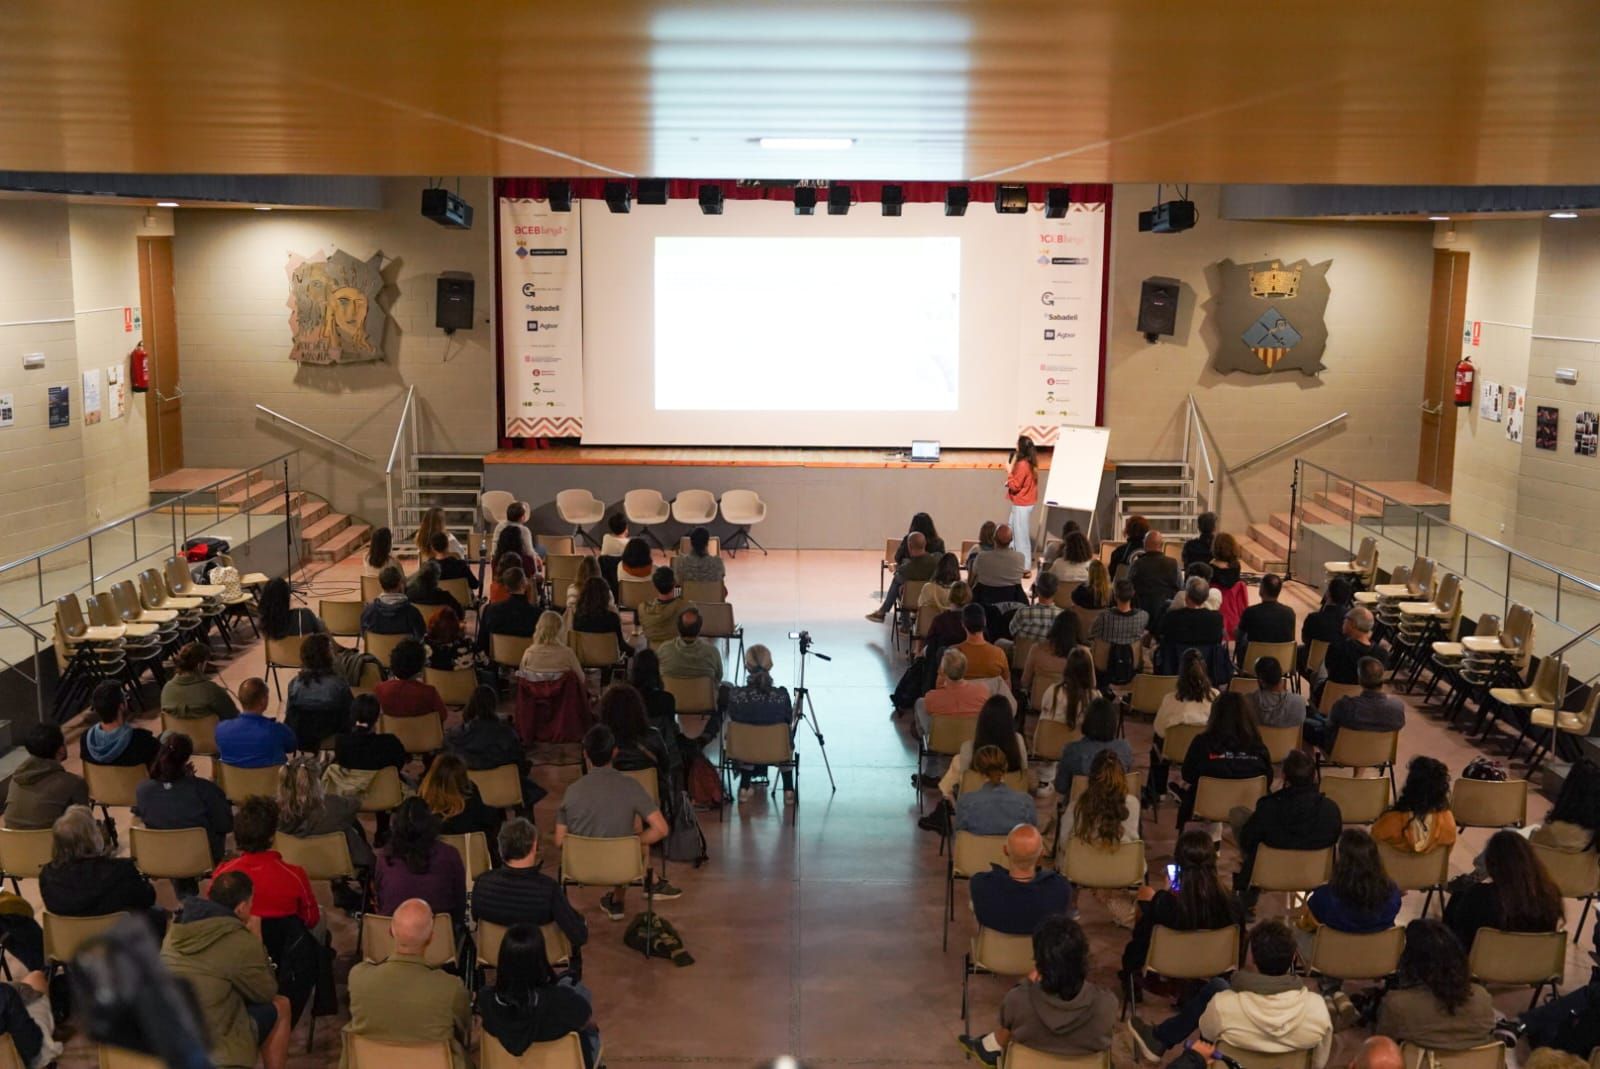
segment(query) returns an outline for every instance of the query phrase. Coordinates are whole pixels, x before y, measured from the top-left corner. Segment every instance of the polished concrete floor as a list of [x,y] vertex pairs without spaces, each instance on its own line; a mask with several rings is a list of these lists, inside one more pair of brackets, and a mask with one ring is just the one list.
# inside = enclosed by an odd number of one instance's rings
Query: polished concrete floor
[[[597,893],[578,889],[571,895],[592,926],[585,968],[610,1065],[653,1066],[692,1064],[748,1066],[786,1052],[812,1065],[952,1066],[964,1058],[958,1044],[962,955],[973,928],[965,892],[959,888],[949,951],[939,948],[944,867],[935,836],[915,828],[916,802],[909,782],[916,753],[904,723],[891,720],[888,691],[904,663],[890,648],[887,628],[864,621],[878,583],[877,554],[862,552],[777,552],[730,561],[728,586],[747,639],[772,648],[779,683],[794,685],[799,667],[791,630],[808,629],[826,660],[808,658],[806,677],[838,790],[830,790],[818,742],[801,729],[801,801],[794,825],[766,800],[702,816],[712,860],[699,871],[673,865],[670,876],[686,893],[660,909],[680,930],[696,963],[684,969],[659,960],[647,964],[621,944],[623,925],[610,923],[596,908]],[[1457,772],[1477,751],[1427,715],[1415,712],[1402,741],[1403,758],[1423,751],[1440,757]],[[1095,981],[1110,985],[1127,934],[1087,895],[1080,916],[1092,939]],[[296,1066],[328,1065],[337,1057],[338,1023],[322,1020],[312,1054],[304,1054],[305,1024],[295,1033]],[[356,564],[347,562],[313,578],[309,599],[356,597]],[[1007,981],[983,976],[973,980],[975,1027],[991,1028]],[[1175,835],[1170,804],[1145,831],[1153,871],[1167,860]],[[551,830],[560,787],[576,777],[577,767],[544,767],[538,775],[555,790],[536,815],[542,832]],[[221,666],[222,679],[231,685],[262,670],[258,645]],[[352,960],[355,926],[333,912],[341,976]],[[1457,870],[1465,868],[1489,833],[1469,830],[1454,856]],[[1569,957],[1568,984],[1588,977],[1588,937]],[[1149,725],[1130,722],[1128,732],[1141,765],[1147,757]],[[1332,1064],[1345,1065],[1361,1034],[1342,1034]],[[90,1048],[79,1038],[69,1046],[69,1061],[86,1065]],[[1526,1004],[1527,993],[1512,991],[1497,1000],[1509,1012]],[[1125,1037],[1113,1052],[1119,1065],[1133,1064]],[[1263,915],[1284,910],[1281,896],[1265,896]],[[1420,911],[1420,895],[1411,895],[1402,920]],[[1548,803],[1536,796],[1531,817],[1538,820]],[[1237,853],[1227,846],[1223,867],[1236,867]],[[1141,1012],[1155,1020],[1163,1007],[1147,1003]],[[643,906],[635,892],[629,910]]]

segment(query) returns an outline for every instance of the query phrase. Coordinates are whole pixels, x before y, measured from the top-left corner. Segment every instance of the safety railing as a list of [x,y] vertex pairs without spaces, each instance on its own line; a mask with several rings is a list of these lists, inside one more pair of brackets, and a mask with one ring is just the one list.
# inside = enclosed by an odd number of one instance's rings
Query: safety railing
[[401,497],[403,502],[407,475],[411,466],[411,460],[419,450],[419,433],[414,404],[415,385],[408,387],[403,407],[395,432],[385,471],[385,484],[388,525],[393,532],[401,529],[395,501],[395,487],[397,473],[400,481]]
[[1197,445],[1196,450],[1203,464],[1206,478],[1205,492],[1201,493],[1198,475],[1196,471],[1195,486],[1198,513],[1209,511],[1219,514],[1221,502],[1217,489],[1217,478],[1206,441],[1207,429],[1193,395],[1187,395],[1185,410],[1185,428],[1183,450],[1183,458],[1185,465],[1190,471],[1194,471],[1191,455],[1191,443]]
[[368,454],[272,409],[257,403],[254,408],[277,421],[305,434],[327,443],[357,458],[370,463],[376,463],[376,459]]

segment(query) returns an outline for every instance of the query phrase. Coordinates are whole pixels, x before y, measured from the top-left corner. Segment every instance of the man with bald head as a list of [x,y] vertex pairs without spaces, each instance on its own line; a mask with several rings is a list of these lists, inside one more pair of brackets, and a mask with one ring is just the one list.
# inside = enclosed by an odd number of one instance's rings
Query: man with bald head
[[1383,663],[1381,652],[1374,642],[1375,618],[1371,610],[1359,605],[1349,609],[1345,614],[1340,637],[1330,645],[1323,663],[1324,678],[1318,682],[1313,691],[1315,702],[1320,705],[1322,688],[1325,683],[1356,684],[1360,682],[1359,663],[1363,658],[1372,657]]
[[1008,834],[1005,847],[1008,866],[992,865],[989,871],[975,874],[970,881],[970,895],[975,919],[985,928],[1011,935],[1032,935],[1042,920],[1050,916],[1071,913],[1072,887],[1058,871],[1038,868],[1045,841],[1037,827],[1020,823]]
[[932,580],[937,569],[938,557],[928,552],[926,536],[922,532],[912,531],[905,538],[907,555],[897,566],[880,608],[874,612],[867,615],[867,619],[881,623],[898,602],[901,590],[907,582]]
[[1349,1069],[1404,1069],[1404,1059],[1399,1046],[1391,1037],[1374,1035],[1366,1039],[1350,1063]]
[[1165,554],[1165,538],[1159,531],[1151,530],[1145,536],[1143,552],[1136,557],[1129,567],[1127,578],[1133,583],[1135,590],[1135,604],[1149,613],[1151,630],[1155,630],[1174,597],[1182,587],[1183,577],[1178,561]]
[[[469,1069],[466,1051],[471,1019],[471,1003],[461,979],[430,966],[424,958],[435,933],[432,908],[420,898],[403,901],[388,923],[394,950],[383,962],[365,961],[354,966],[349,975],[350,1020],[346,1031],[390,1043],[448,1042],[454,1069]],[[446,958],[454,959],[454,951],[447,948]],[[369,916],[365,923],[384,923]]]
[[980,550],[974,558],[970,569],[969,580],[972,586],[975,601],[983,605],[1025,604],[1028,599],[1021,584],[1029,566],[1025,556],[1013,547],[1014,534],[1010,526],[1002,524],[996,530],[993,548]]

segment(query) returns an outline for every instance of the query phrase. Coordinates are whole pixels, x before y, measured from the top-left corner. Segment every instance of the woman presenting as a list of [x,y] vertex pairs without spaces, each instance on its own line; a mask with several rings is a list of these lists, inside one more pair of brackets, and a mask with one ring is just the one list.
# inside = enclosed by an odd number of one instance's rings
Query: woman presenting
[[1035,446],[1029,436],[1019,436],[1006,483],[1007,498],[1011,505],[1010,524],[1013,534],[1013,548],[1023,554],[1028,570],[1033,568],[1031,541],[1032,518],[1037,498],[1037,459]]

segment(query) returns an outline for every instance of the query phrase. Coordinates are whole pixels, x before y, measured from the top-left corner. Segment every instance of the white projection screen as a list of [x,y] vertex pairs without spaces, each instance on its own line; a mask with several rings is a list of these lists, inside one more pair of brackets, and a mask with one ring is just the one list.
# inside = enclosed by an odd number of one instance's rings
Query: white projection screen
[[[1045,319],[1070,320],[1088,347],[1070,371],[1078,418],[1038,411],[1040,423],[1094,423],[1098,394],[1099,248],[1093,249],[1094,292],[1071,310],[1043,295],[1052,287],[1034,276],[1059,248],[1039,247],[1042,212],[1003,216],[975,203],[964,217],[945,217],[942,203],[905,204],[902,217],[882,217],[876,204],[857,204],[847,216],[796,216],[789,201],[729,201],[720,217],[703,215],[695,202],[678,200],[614,215],[597,202],[583,203],[584,443],[605,445],[906,446],[914,439],[937,439],[947,447],[1005,447],[1030,420],[1032,380],[1046,374],[1065,397],[1069,375],[1038,354]],[[1103,240],[1104,213],[1093,218],[1095,240]]]

